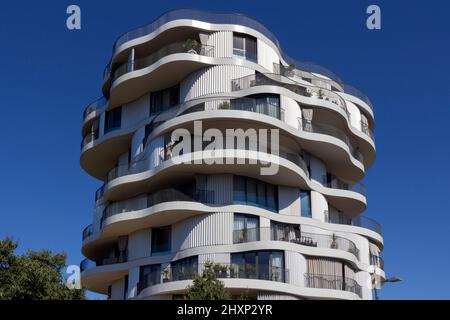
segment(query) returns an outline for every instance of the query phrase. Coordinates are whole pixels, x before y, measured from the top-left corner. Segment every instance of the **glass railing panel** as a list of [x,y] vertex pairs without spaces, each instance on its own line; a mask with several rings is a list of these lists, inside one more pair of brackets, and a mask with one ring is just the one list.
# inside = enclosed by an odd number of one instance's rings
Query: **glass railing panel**
[[105,97],[101,97],[96,100],[88,105],[85,109],[83,113],[83,122],[87,117],[88,115],[95,111],[97,111],[103,108],[107,103],[108,102],[106,98]]
[[91,224],[86,227],[85,228],[82,233],[82,240],[84,240],[92,235],[93,235],[93,225]]
[[319,274],[305,273],[305,277],[304,281],[306,287],[313,288],[328,289],[335,290],[348,291],[356,294],[362,298],[362,290],[360,285],[353,279],[336,275],[329,275]]
[[172,54],[181,53],[188,53],[200,55],[210,57],[214,56],[214,46],[205,45],[198,43],[192,43],[188,41],[183,42],[179,42],[170,44],[147,56],[142,58],[139,58],[121,65],[116,68],[113,73],[112,81],[127,73],[148,67],[150,66],[162,58]]

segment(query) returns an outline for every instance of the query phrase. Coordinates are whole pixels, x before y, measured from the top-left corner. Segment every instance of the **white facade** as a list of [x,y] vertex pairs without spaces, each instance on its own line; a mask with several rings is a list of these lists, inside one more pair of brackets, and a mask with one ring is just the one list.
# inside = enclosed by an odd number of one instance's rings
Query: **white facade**
[[[85,171],[103,183],[96,193],[92,223],[83,232],[82,252],[88,258],[81,263],[83,284],[90,290],[107,294],[113,299],[174,299],[182,296],[196,273],[201,273],[207,262],[223,265],[218,275],[233,296],[239,296],[244,292],[255,299],[372,299],[372,279],[384,278],[383,263],[380,255],[383,245],[380,227],[375,221],[361,216],[367,204],[364,187],[359,183],[376,156],[373,136],[374,118],[370,100],[359,91],[349,86],[327,69],[293,60],[284,54],[273,34],[258,22],[240,15],[204,13],[193,10],[176,10],[162,16],[159,21],[119,38],[114,46],[113,55],[104,73],[103,96],[84,111],[80,163]],[[261,169],[268,164],[248,163],[253,159],[275,159],[262,150],[247,153],[224,147],[222,151],[230,159],[247,161],[243,164],[205,164],[220,157],[220,152],[208,153],[202,152],[188,153],[195,162],[177,164],[170,136],[174,129],[183,128],[193,133],[193,123],[201,119],[204,130],[213,128],[222,134],[226,129],[251,128],[279,129],[280,136],[279,169],[277,175],[260,175]],[[230,17],[239,24],[226,24]]]

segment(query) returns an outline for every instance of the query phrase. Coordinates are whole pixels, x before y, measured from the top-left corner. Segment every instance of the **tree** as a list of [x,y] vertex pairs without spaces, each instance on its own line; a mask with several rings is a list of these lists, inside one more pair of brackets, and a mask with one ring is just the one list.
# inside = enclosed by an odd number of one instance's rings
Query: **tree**
[[66,253],[53,253],[49,250],[34,251],[30,250],[25,254],[20,255],[16,255],[15,251],[20,243],[7,236],[6,238],[0,241],[0,299],[41,299],[76,300],[85,299],[85,289],[68,289],[63,282],[62,270],[66,265]]
[[202,275],[196,274],[192,285],[188,286],[186,294],[186,299],[191,300],[230,300],[231,298],[230,294],[225,288],[223,282],[217,279],[218,270],[223,270],[225,266],[218,264],[206,263],[205,268]]

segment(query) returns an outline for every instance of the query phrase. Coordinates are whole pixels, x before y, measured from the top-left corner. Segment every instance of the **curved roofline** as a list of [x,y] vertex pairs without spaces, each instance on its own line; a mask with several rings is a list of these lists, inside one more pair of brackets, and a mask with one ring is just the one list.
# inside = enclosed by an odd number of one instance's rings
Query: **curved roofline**
[[[334,72],[327,68],[312,62],[298,60],[291,57],[284,53],[282,49],[279,41],[275,34],[260,22],[252,18],[240,13],[229,13],[210,11],[201,9],[187,8],[181,8],[166,11],[151,22],[132,29],[121,34],[116,40],[113,45],[112,54],[114,56],[115,51],[119,46],[128,41],[135,39],[152,32],[161,26],[171,21],[183,19],[188,19],[202,21],[217,24],[229,24],[242,25],[260,32],[276,45],[282,57],[288,64],[292,64],[304,71],[323,75],[340,84],[344,89],[344,93],[346,86],[341,78]],[[351,86],[346,87],[352,90],[348,93],[355,94],[371,107],[372,105],[369,98],[359,90]]]

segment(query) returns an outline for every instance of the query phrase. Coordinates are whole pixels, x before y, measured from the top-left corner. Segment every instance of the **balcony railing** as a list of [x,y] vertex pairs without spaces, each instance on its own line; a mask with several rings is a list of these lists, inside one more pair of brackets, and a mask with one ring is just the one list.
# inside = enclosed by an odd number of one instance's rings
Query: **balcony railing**
[[368,96],[358,89],[350,85],[346,84],[344,84],[344,92],[354,96],[365,102],[373,111],[373,106],[371,101]]
[[87,259],[83,259],[80,263],[80,272],[82,272],[88,269],[90,269],[96,267],[96,263],[94,261]]
[[233,230],[233,243],[243,243],[255,241],[259,241],[260,239],[260,229],[258,228],[247,228],[245,229]]
[[310,86],[296,82],[289,78],[276,73],[258,73],[231,80],[231,90],[236,91],[250,88],[258,86],[264,86],[266,85],[282,87],[302,96],[309,97],[316,97],[323,100],[328,101],[340,107],[345,111],[347,115],[349,114],[344,100],[338,95],[332,91],[314,86]]
[[85,228],[82,233],[82,240],[84,240],[92,235],[93,235],[93,225],[91,224],[86,227]]
[[106,98],[105,97],[101,97],[99,98],[88,105],[85,109],[83,113],[83,122],[84,122],[88,115],[95,111],[97,111],[104,107],[107,103],[108,102]]
[[[137,161],[115,167],[107,174],[107,183],[119,177],[127,175],[140,173],[149,170],[151,162],[149,159],[145,158]],[[351,191],[359,193],[365,196],[365,188],[363,184],[350,181],[345,181],[335,178],[330,183],[326,184],[327,187]],[[279,151],[279,157],[280,157],[294,163],[302,169],[307,177],[310,175],[308,167],[303,159],[299,154],[282,151]],[[171,157],[171,152],[169,147],[167,150],[161,150],[159,156],[159,161],[169,160]],[[240,151],[244,151],[246,150],[234,149]]]
[[323,185],[329,188],[339,189],[344,190],[346,190],[358,193],[364,196],[366,196],[366,189],[364,185],[360,182],[355,182],[347,180],[343,180],[333,176],[331,180],[327,182],[325,176],[324,178]]
[[113,46],[113,56],[119,46],[129,41],[143,36],[149,34],[168,22],[181,19],[187,19],[203,21],[215,24],[229,24],[242,25],[253,29],[263,34],[274,43],[279,49],[284,59],[287,63],[296,65],[296,67],[304,71],[314,73],[318,73],[331,79],[332,80],[342,84],[342,81],[332,70],[311,62],[301,61],[292,58],[283,53],[278,40],[274,34],[258,21],[244,15],[229,13],[217,13],[194,9],[179,9],[166,12],[152,22],[143,26],[130,30],[119,37],[115,42]]
[[[271,266],[266,265],[266,266],[254,264],[224,264],[220,263],[212,266],[212,269],[218,279],[251,279],[271,281],[289,283],[289,270],[281,267]],[[156,271],[147,275],[147,277],[138,282],[138,293],[150,286],[168,282],[188,280],[192,280],[206,268],[207,264],[197,264],[190,267],[183,267],[178,269],[172,268],[168,268],[160,272]]]
[[80,272],[84,271],[88,269],[94,268],[98,266],[108,265],[127,262],[128,260],[128,253],[126,250],[122,255],[110,257],[105,258],[98,262],[93,261],[88,259],[83,259],[80,263]]
[[360,252],[355,243],[348,239],[339,236],[304,232],[299,229],[292,226],[273,226],[271,227],[250,228],[235,230],[233,232],[233,243],[241,243],[264,240],[278,241],[282,241],[294,243],[301,245],[313,247],[326,248],[340,250],[348,252],[352,254],[359,260]]
[[244,111],[257,113],[267,115],[273,117],[282,121],[284,121],[284,110],[279,106],[274,104],[258,102],[256,99],[245,97],[246,98],[230,99],[223,99],[204,102],[198,104],[190,107],[182,112],[182,114],[186,114],[195,112],[204,111],[229,110]]
[[[319,66],[312,63],[306,64],[301,62],[293,61],[291,68],[275,63],[274,64],[274,71],[278,74],[282,75],[287,76],[297,75],[305,80],[310,82],[312,80],[320,81],[328,84],[333,87],[338,87],[338,90],[354,96],[365,102],[372,110],[373,108],[371,101],[368,96],[358,89],[350,85],[343,83],[341,79],[333,74],[324,69]],[[326,79],[322,77],[315,76],[315,74],[329,75],[330,80]]]
[[104,221],[108,218],[115,215],[123,213],[145,209],[161,203],[176,201],[180,201],[197,202],[205,204],[214,204],[214,191],[208,190],[195,190],[193,195],[189,195],[182,192],[178,190],[172,188],[158,191],[154,193],[147,195],[147,200],[146,205],[142,205],[141,202],[136,202],[135,204],[129,205],[125,207],[121,206],[117,206],[113,204],[109,204],[104,208],[101,220],[101,226],[104,227]]
[[91,132],[86,135],[82,140],[81,145],[81,149],[88,144],[99,138],[99,131],[97,130],[92,132]]
[[305,286],[311,288],[330,289],[335,290],[339,290],[351,292],[357,294],[362,299],[362,290],[360,285],[353,279],[345,277],[334,275],[327,275],[319,274],[305,273]]
[[365,122],[361,121],[361,131],[368,136],[374,141],[375,141],[375,139],[374,134],[372,129],[370,129],[369,124]]
[[[181,19],[189,19],[203,21],[215,24],[231,24],[242,25],[253,29],[263,34],[277,46],[284,60],[290,65],[294,65],[296,69],[313,74],[319,74],[328,78],[335,82],[340,86],[344,88],[344,91],[358,97],[367,103],[372,109],[372,105],[366,95],[359,90],[343,83],[342,79],[329,69],[323,66],[311,62],[294,59],[290,57],[283,52],[276,36],[261,23],[249,17],[243,15],[237,14],[217,13],[193,9],[179,9],[166,12],[150,23],[126,32],[117,39],[113,46],[113,56],[121,45],[129,41],[149,34],[168,22]],[[104,70],[109,70],[110,62]],[[105,71],[104,74],[108,73],[110,71]]]
[[382,230],[381,225],[376,221],[370,218],[363,216],[357,216],[353,218],[352,218],[350,223],[346,223],[355,226],[357,226],[371,230],[381,235],[382,234]]
[[363,156],[356,146],[354,146],[349,137],[344,131],[337,128],[329,124],[319,123],[315,121],[309,121],[300,117],[298,120],[300,129],[301,127],[303,131],[331,136],[336,138],[344,142],[348,147],[352,156],[356,159],[362,163],[364,159]]
[[96,202],[103,198],[105,188],[105,184],[104,184],[96,190],[95,195],[95,200]]
[[381,256],[373,255],[371,254],[369,255],[370,265],[374,265],[383,270],[384,270],[384,261]]
[[[145,68],[153,64],[162,58],[169,55],[179,53],[190,53],[210,57],[214,57],[214,47],[207,45],[186,42],[178,42],[170,44],[149,55],[145,57],[136,59],[132,61],[125,63],[116,68],[113,74],[112,81],[129,72]],[[104,73],[105,80],[110,74],[112,66],[108,65]]]
[[[277,74],[271,74],[267,73],[263,74],[259,73],[232,80],[232,91],[240,90],[263,85],[269,85],[280,86],[301,95],[308,97],[314,97],[331,102],[337,105],[347,114],[347,118],[350,119],[350,113],[347,108],[345,101],[338,95],[332,91],[324,88],[320,88],[316,86],[309,86],[298,83],[285,76]],[[375,136],[366,123],[361,131],[367,135],[373,140]],[[345,137],[345,142],[349,144],[346,140],[349,139],[347,135],[342,132]]]

